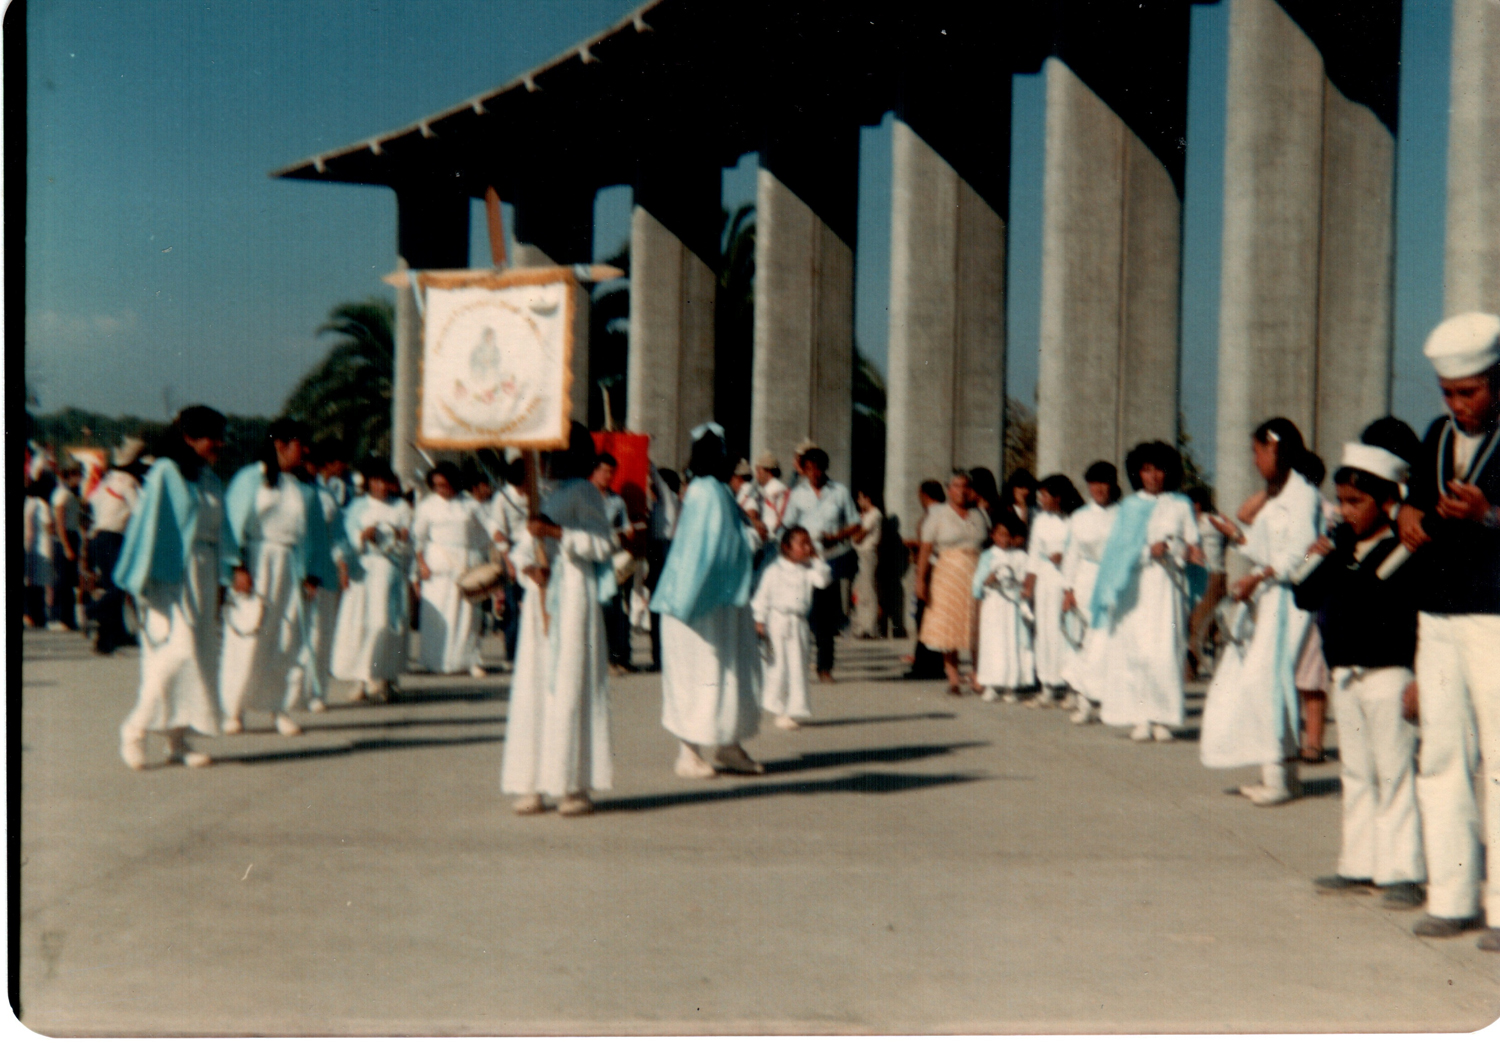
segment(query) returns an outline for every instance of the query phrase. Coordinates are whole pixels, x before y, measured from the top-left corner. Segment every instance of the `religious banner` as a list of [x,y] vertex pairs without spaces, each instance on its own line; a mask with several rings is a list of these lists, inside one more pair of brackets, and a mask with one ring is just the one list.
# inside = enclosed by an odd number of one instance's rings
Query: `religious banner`
[[571,268],[549,267],[500,271],[434,271],[417,274],[418,294],[424,325],[417,445],[428,448],[463,450],[502,447],[545,449],[567,446],[570,422],[574,318],[580,286]]

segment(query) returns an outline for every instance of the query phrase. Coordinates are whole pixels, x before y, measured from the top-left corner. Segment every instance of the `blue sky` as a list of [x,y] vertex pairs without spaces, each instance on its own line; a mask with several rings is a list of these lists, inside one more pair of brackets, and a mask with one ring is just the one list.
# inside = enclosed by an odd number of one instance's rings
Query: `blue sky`
[[[610,24],[636,5],[630,0],[31,0],[28,31],[29,114],[26,372],[47,411],[66,405],[161,417],[169,407],[201,400],[238,413],[274,414],[295,382],[324,352],[314,331],[335,303],[384,293],[379,279],[394,263],[394,198],[386,189],[269,180],[270,169],[398,126],[494,86]],[[1448,15],[1443,2],[1407,0],[1398,183],[1395,409],[1417,423],[1438,409],[1420,354],[1421,337],[1440,318]],[[1188,425],[1200,453],[1211,458],[1218,294],[1218,227],[1226,8],[1222,5],[1194,7],[1184,251],[1182,392]],[[1035,390],[1044,89],[1038,76],[1017,76],[1014,83],[1008,325],[1010,393],[1029,403]],[[862,133],[855,337],[883,368],[889,264],[890,119]],[[610,254],[629,235],[629,188],[603,190],[596,203],[596,257]],[[724,173],[725,207],[754,199],[754,154]],[[481,207],[475,202],[474,260],[488,261]]]

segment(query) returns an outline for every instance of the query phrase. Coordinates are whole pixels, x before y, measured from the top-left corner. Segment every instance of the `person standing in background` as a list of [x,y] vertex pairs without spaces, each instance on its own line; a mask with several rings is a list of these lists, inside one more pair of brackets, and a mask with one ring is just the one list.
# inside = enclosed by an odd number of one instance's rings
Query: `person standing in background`
[[94,647],[96,654],[108,655],[121,646],[133,642],[124,623],[124,593],[114,581],[114,572],[124,540],[124,534],[141,492],[140,478],[145,474],[138,461],[146,443],[136,436],[125,440],[112,454],[113,467],[105,473],[89,498],[92,522],[86,557],[88,571],[103,593],[93,608],[93,616],[98,626]]
[[878,564],[884,515],[868,485],[856,489],[855,500],[860,515],[859,528],[853,537],[858,566],[853,591],[853,634],[856,639],[872,639],[880,637],[881,607],[879,591],[877,585]]
[[1187,572],[1192,591],[1196,599],[1189,621],[1189,639],[1187,657],[1187,679],[1195,682],[1206,667],[1206,647],[1215,624],[1215,611],[1227,593],[1227,574],[1225,560],[1225,536],[1211,523],[1216,514],[1211,494],[1206,487],[1198,486],[1186,491],[1194,506],[1204,553],[1204,565],[1188,565]]
[[828,563],[832,572],[832,583],[815,591],[810,620],[817,647],[817,670],[819,682],[830,683],[835,656],[835,639],[845,619],[841,582],[853,579],[857,571],[857,557],[849,540],[859,529],[860,515],[847,488],[827,476],[829,460],[825,450],[814,446],[802,453],[803,474],[806,484],[792,490],[783,522],[784,529],[799,524],[809,531],[818,556]]
[[[649,562],[646,586],[653,598],[670,549],[681,507],[680,494],[681,482],[677,473],[670,469],[659,469],[652,463],[651,478],[653,498],[649,523],[650,533]],[[661,671],[661,614],[651,609],[650,618],[651,663],[650,669],[653,673]]]
[[82,472],[76,463],[69,462],[61,471],[50,498],[55,532],[54,553],[54,583],[52,593],[50,630],[77,631],[76,609],[82,537],[81,507],[76,490]]
[[478,644],[478,619],[476,606],[459,591],[458,578],[483,560],[489,541],[478,519],[473,501],[460,498],[462,481],[457,466],[440,462],[428,472],[429,494],[416,505],[411,531],[419,579],[420,658],[423,666],[431,673],[450,674],[467,672],[475,678],[485,677]]
[[505,642],[507,663],[514,664],[520,624],[520,604],[524,592],[511,553],[522,538],[527,526],[529,500],[525,491],[526,462],[519,456],[505,465],[501,484],[492,497],[489,509],[489,525],[493,530],[490,537],[499,551],[506,568],[506,583],[504,591],[504,607],[501,622]]
[[56,529],[52,509],[51,497],[56,484],[55,475],[45,470],[27,484],[23,510],[23,538],[25,561],[23,583],[25,590],[24,616],[27,627],[46,628],[54,580],[54,554],[56,546]]
[[780,479],[781,471],[778,458],[767,449],[757,457],[754,464],[755,478],[763,506],[763,521],[770,539],[778,542],[790,495],[790,488]]

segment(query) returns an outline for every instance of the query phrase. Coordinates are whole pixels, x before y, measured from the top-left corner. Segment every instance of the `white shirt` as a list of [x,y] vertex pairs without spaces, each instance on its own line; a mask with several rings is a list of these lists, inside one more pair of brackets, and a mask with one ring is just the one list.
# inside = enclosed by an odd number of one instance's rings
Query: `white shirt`
[[1040,511],[1031,527],[1028,546],[1031,573],[1039,573],[1049,566],[1059,567],[1061,563],[1053,561],[1053,556],[1061,556],[1066,552],[1068,537],[1068,519],[1052,512]]
[[772,611],[794,616],[806,616],[812,605],[814,590],[827,587],[831,581],[831,570],[826,562],[815,557],[800,565],[779,555],[763,572],[752,601],[752,612],[756,622],[764,624]]
[[1100,563],[1117,513],[1118,503],[1103,507],[1091,502],[1068,517],[1068,537],[1062,570],[1066,585],[1071,588],[1075,586],[1083,563],[1090,563],[1096,566]]
[[457,497],[446,499],[434,493],[423,498],[416,508],[412,528],[413,545],[426,561],[433,575],[458,575],[481,560],[487,539],[475,512],[478,503]]
[[764,486],[758,486],[763,506],[763,521],[769,533],[773,535],[779,531],[782,525],[791,491],[783,481],[773,475]]
[[492,537],[497,532],[503,537],[499,544],[501,549],[507,551],[518,542],[527,525],[529,500],[525,493],[508,482],[496,491],[489,504],[488,514]]
[[104,532],[123,533],[140,496],[141,485],[135,476],[123,470],[110,469],[102,478],[89,498],[92,516],[92,530],[94,535]]
[[247,540],[294,547],[301,543],[307,533],[306,509],[300,489],[301,483],[288,472],[281,472],[276,488],[269,487],[262,481],[256,485],[255,511],[248,526]]
[[962,515],[947,502],[930,506],[924,518],[919,531],[920,543],[932,545],[936,553],[956,548],[966,548],[977,551],[982,546],[990,527],[988,520],[983,511],[977,507],[971,508]]
[[784,518],[786,527],[800,525],[809,532],[816,551],[825,559],[836,558],[850,551],[852,547],[847,537],[824,549],[821,539],[823,535],[840,531],[858,522],[859,515],[848,489],[839,482],[828,480],[820,491],[815,491],[810,483],[798,487],[792,491]]

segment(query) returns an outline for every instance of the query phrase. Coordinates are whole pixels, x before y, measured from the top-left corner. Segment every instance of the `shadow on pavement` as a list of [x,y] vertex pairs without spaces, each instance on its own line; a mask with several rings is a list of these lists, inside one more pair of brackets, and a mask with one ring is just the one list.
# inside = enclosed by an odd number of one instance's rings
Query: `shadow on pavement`
[[337,746],[226,756],[214,756],[215,764],[250,764],[336,757],[363,752],[500,743],[504,740],[503,735],[484,735],[458,738],[417,738],[360,740]]
[[954,712],[928,712],[900,715],[889,715],[819,720],[815,719],[802,722],[803,728],[820,728],[922,720],[954,720],[957,716]]
[[857,794],[884,794],[917,789],[969,783],[996,778],[972,774],[950,774],[930,775],[865,772],[826,781],[782,783],[755,782],[722,791],[700,791],[609,799],[595,802],[595,812],[652,810],[674,806],[729,801],[775,795],[852,793]]
[[988,742],[972,741],[950,744],[920,745],[906,745],[882,748],[804,753],[795,758],[763,762],[767,774],[780,774],[855,764],[884,763],[918,760],[952,753],[969,748],[990,746]]
[[447,726],[467,726],[504,723],[507,719],[503,716],[476,718],[439,718],[429,719],[407,718],[384,721],[354,722],[335,722],[319,724],[302,723],[305,732],[336,732],[358,730],[373,730]]

